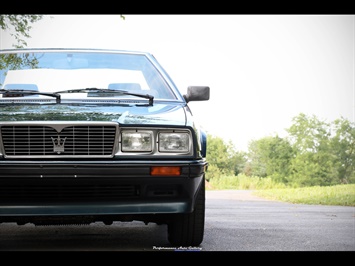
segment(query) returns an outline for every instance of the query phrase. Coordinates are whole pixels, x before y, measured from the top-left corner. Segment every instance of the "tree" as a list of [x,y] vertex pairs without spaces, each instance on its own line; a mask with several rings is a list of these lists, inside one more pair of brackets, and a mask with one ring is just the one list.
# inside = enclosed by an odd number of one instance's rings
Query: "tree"
[[333,122],[329,123],[320,120],[315,116],[308,116],[302,113],[293,118],[293,123],[290,128],[286,129],[289,134],[286,138],[281,138],[277,136],[271,137],[266,137],[250,142],[248,150],[248,161],[245,173],[251,175],[262,177],[269,177],[277,182],[287,183],[292,186],[304,186],[327,185],[355,183],[355,124],[344,118],[337,119]]
[[318,151],[321,144],[329,140],[330,134],[329,124],[323,121],[321,121],[314,115],[312,116],[308,116],[303,113],[301,113],[292,119],[293,123],[291,127],[286,131],[289,133],[291,142],[297,149],[301,153],[313,152],[314,153]]
[[0,26],[2,30],[7,30],[11,31],[10,35],[14,37],[17,42],[17,43],[13,45],[13,47],[18,48],[23,48],[28,45],[24,38],[30,38],[30,34],[29,33],[32,27],[31,23],[32,24],[42,19],[44,15],[0,15]]
[[307,116],[302,113],[293,119],[294,123],[288,130],[293,147],[296,152],[291,164],[292,173],[290,178],[294,184],[305,186],[320,185],[330,185],[353,182],[355,176],[354,172],[355,152],[355,129],[354,124],[343,118],[335,120],[334,122],[328,123],[321,121],[316,116]]
[[[27,42],[23,39],[30,38],[30,31],[32,28],[32,24],[42,19],[43,19],[43,15],[8,15],[0,15],[0,28],[5,31],[6,30],[10,30],[10,35],[14,37],[17,43],[12,45],[15,49],[23,48],[27,46]],[[5,55],[0,55],[0,70],[6,68],[15,69],[19,69],[24,66],[32,68],[36,68],[38,62],[36,58],[31,54],[17,55],[15,54],[7,55],[3,54]],[[120,16],[121,19],[125,20],[125,16],[121,15]],[[2,85],[0,82],[0,86]]]
[[335,177],[336,173],[334,173],[333,168],[334,160],[329,152],[329,142],[331,134],[329,124],[323,121],[321,121],[314,115],[309,117],[301,112],[298,116],[294,117],[292,126],[288,129],[289,137],[295,151],[295,156],[291,162],[291,172],[290,181],[298,186],[330,185]]
[[[30,38],[30,31],[32,28],[32,24],[39,21],[39,20],[43,19],[43,15],[14,15],[8,14],[6,15],[0,15],[0,28],[5,31],[8,30],[10,31],[10,35],[14,37],[17,43],[12,45],[15,48],[23,48],[27,46],[27,42],[23,39],[28,38]],[[125,16],[121,14],[120,17],[121,19],[125,20]]]
[[[42,19],[44,17],[41,15],[0,15],[0,26],[2,30],[10,30],[10,35],[14,37],[17,43],[12,45],[15,48],[23,48],[28,45],[24,38],[31,38],[29,33],[32,27],[31,23],[32,24]],[[22,66],[28,66],[34,69],[37,65],[37,60],[32,55],[28,54],[20,56],[14,54],[8,55],[2,54],[4,55],[0,55],[0,70],[9,67],[12,69],[18,69]],[[0,82],[0,86],[2,85]]]
[[331,140],[330,144],[330,148],[334,157],[336,161],[336,165],[335,165],[340,183],[351,183],[355,181],[355,123],[352,123],[348,120],[341,117],[340,119],[336,119],[332,124],[332,128],[334,132],[334,136]]
[[244,153],[240,152],[236,152],[234,147],[231,142],[226,143],[222,138],[215,136],[207,135],[207,142],[208,146],[206,159],[209,162],[208,175],[207,179],[220,177],[222,175],[236,175],[242,171],[244,167],[246,161],[246,157]]
[[236,176],[242,173],[245,173],[246,169],[247,161],[247,153],[243,151],[236,151],[231,154],[230,161],[231,170],[233,171]]
[[208,135],[207,136],[207,141],[208,145],[207,154],[206,158],[209,163],[209,164],[217,166],[218,168],[224,172],[229,172],[228,170],[229,166],[228,164],[229,158],[229,154],[228,147],[224,142],[222,138],[214,136]]
[[252,141],[249,145],[249,154],[248,152],[250,175],[262,177],[270,177],[277,182],[287,182],[287,178],[290,173],[290,162],[293,156],[293,150],[290,144],[287,140],[280,137],[276,135],[277,136],[270,136],[262,138],[261,139]]

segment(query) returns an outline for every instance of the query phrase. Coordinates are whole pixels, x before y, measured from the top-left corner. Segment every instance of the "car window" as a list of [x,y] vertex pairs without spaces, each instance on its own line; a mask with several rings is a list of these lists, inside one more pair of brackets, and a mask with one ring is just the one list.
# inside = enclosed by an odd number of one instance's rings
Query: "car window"
[[[145,55],[138,54],[92,53],[78,52],[74,53],[66,52],[49,52],[45,53],[34,53],[30,56],[23,54],[17,54],[15,60],[9,65],[8,69],[2,69],[0,76],[1,89],[12,89],[25,90],[33,88],[42,92],[53,92],[67,90],[72,90],[86,88],[94,88],[118,90],[123,90],[135,93],[140,93],[153,95],[157,99],[165,99],[172,100],[177,98],[170,86],[165,81],[156,67]],[[116,94],[109,97],[129,97]],[[78,95],[67,95],[63,97],[78,97]],[[79,97],[86,97],[86,93],[81,93]]]

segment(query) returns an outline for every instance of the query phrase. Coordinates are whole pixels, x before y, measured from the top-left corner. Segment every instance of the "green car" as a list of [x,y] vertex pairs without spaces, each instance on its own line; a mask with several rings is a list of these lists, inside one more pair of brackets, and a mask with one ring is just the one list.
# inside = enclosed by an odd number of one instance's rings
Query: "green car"
[[85,224],[100,222],[110,225],[116,221],[128,222],[137,221],[167,225],[167,238],[172,246],[198,246],[203,242],[205,217],[205,174],[209,165],[205,158],[207,149],[206,134],[194,120],[188,102],[209,100],[211,89],[207,86],[192,86],[187,88],[187,93],[182,95],[172,80],[152,54],[143,52],[91,49],[14,49],[0,51],[0,223],[12,222],[21,225],[30,223],[38,225]]

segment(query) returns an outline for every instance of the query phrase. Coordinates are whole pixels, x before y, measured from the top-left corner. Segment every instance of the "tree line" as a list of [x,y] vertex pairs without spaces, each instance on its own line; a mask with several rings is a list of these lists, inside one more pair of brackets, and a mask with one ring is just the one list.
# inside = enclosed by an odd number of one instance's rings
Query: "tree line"
[[263,138],[250,141],[247,152],[236,150],[231,141],[226,142],[221,138],[217,136],[207,135],[207,159],[209,163],[206,179],[219,178],[222,176],[227,176],[243,174],[247,176],[256,176],[262,178],[271,178],[274,182],[282,183],[292,187],[315,186],[324,186],[355,183],[355,124],[342,117],[331,122],[322,121],[314,115],[311,116],[301,113],[292,119],[292,125],[286,129],[287,137],[281,137],[277,135],[263,137]]

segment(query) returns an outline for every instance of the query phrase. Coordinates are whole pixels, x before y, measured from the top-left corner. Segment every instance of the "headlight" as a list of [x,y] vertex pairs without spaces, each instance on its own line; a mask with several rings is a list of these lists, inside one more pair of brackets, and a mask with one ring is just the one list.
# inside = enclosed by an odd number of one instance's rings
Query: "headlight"
[[153,139],[152,132],[146,131],[130,131],[126,130],[128,131],[123,131],[121,136],[122,138],[122,148],[121,148],[123,152],[148,152],[152,151],[152,147]]
[[135,155],[148,156],[173,156],[178,155],[185,156],[189,156],[193,155],[193,141],[192,134],[189,130],[185,129],[154,128],[121,128],[120,137],[118,145],[119,148],[116,155],[135,156]]
[[171,133],[159,133],[159,152],[189,152],[190,144],[190,138],[188,133],[182,132],[175,132]]

